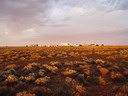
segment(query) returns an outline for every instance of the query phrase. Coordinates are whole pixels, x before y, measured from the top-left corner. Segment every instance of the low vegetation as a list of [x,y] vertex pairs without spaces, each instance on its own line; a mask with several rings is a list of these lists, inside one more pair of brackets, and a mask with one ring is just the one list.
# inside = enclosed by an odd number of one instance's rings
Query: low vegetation
[[81,46],[77,47],[73,46],[63,47],[57,46],[59,47],[0,47],[0,96],[127,96],[128,94],[128,46]]

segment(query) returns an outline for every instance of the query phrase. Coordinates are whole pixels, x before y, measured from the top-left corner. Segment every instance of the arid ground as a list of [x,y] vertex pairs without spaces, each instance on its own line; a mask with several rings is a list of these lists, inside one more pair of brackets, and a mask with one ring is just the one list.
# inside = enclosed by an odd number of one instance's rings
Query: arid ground
[[71,46],[65,47],[57,46],[59,47],[0,47],[0,96],[128,96],[128,46],[83,46],[75,47]]

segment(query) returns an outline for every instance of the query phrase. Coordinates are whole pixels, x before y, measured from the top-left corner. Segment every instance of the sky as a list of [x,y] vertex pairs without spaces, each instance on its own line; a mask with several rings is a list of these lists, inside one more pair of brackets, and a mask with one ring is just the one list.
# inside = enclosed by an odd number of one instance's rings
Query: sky
[[65,42],[73,44],[95,44],[116,45],[128,45],[128,0],[0,0],[0,46],[15,46],[26,45],[37,44],[41,45],[58,44]]

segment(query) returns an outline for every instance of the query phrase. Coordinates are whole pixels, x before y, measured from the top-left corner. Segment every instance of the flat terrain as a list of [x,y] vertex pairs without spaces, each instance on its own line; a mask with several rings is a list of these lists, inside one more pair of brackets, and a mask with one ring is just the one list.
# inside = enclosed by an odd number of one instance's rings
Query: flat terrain
[[68,47],[0,47],[0,96],[128,96],[128,46],[84,46],[74,47],[70,46]]

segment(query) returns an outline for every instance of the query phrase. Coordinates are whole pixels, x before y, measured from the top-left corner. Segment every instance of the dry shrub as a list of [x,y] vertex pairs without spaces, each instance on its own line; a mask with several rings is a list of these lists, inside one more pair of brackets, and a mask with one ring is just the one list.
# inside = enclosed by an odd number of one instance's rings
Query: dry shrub
[[65,80],[70,86],[74,86],[78,84],[78,82],[76,80],[69,77],[66,77]]
[[57,61],[51,61],[50,64],[53,65],[57,65],[61,62]]
[[114,60],[117,59],[113,56],[107,56],[106,59]]
[[124,85],[120,87],[120,91],[122,91],[124,93],[128,93],[128,84]]
[[119,73],[116,73],[112,71],[110,74],[111,78],[114,79],[123,77],[123,75],[122,74],[118,72]]
[[100,71],[102,75],[105,75],[109,73],[109,70],[106,68],[99,68],[99,72]]
[[27,70],[32,70],[33,67],[39,67],[41,65],[39,64],[34,62],[32,63],[31,63],[26,66],[24,66],[24,69]]
[[89,65],[80,65],[81,68],[85,69],[89,68]]
[[10,69],[6,71],[6,75],[9,74],[16,74],[17,73],[15,69]]
[[13,83],[18,81],[17,77],[14,75],[9,75],[5,81],[9,83]]
[[99,66],[101,65],[97,65],[96,68],[98,68],[98,69],[103,67]]
[[20,78],[21,80],[30,81],[34,81],[35,79],[35,77],[33,76],[21,76]]
[[0,58],[0,62],[3,62],[5,60],[1,59]]
[[89,69],[83,69],[83,70],[86,75],[90,75],[90,73],[91,73]]
[[51,77],[46,76],[44,77],[39,78],[34,82],[39,85],[44,84],[48,82],[49,82],[50,78]]
[[10,64],[12,65],[8,65],[7,64],[6,69],[15,69],[17,66],[14,64]]
[[46,59],[47,57],[46,56],[42,56],[41,59]]
[[25,60],[25,57],[21,57],[20,60]]
[[51,65],[44,64],[43,67],[44,67],[48,70],[54,73],[58,70],[58,67],[54,66],[49,66]]
[[22,92],[20,92],[15,95],[17,96],[35,96],[37,95],[24,91]]
[[77,52],[71,52],[69,55],[73,57],[76,57],[81,55]]
[[36,78],[36,74],[34,73],[29,73],[28,76],[21,76],[20,79],[24,81],[34,81]]
[[45,70],[41,69],[41,71],[40,69],[38,73],[39,75],[40,76],[44,76]]
[[105,61],[101,59],[97,59],[96,62],[96,63],[103,64],[105,63]]
[[23,69],[28,70],[32,70],[32,66],[30,65],[28,65],[23,67],[25,68]]
[[38,59],[43,58],[38,54],[32,54],[31,57],[31,59]]
[[121,68],[119,66],[115,65],[114,64],[113,68],[117,69]]
[[52,72],[55,73],[56,70],[58,70],[58,67],[54,66],[48,66],[47,69]]
[[128,76],[128,70],[126,70],[125,72],[124,70],[124,74]]
[[118,91],[119,90],[119,86],[118,85],[114,85],[113,87],[112,85],[112,90],[114,91]]
[[54,57],[53,56],[49,54],[47,57],[50,58]]
[[19,56],[17,53],[16,55],[11,57],[12,60],[15,60],[20,57]]
[[47,64],[43,64],[42,66],[46,68],[50,65]]
[[111,72],[110,75],[112,80],[114,80],[116,82],[127,82],[127,78],[126,77],[125,78],[123,74],[119,72],[115,73],[116,72]]
[[122,59],[127,59],[128,57],[128,55],[127,54],[123,54],[119,57]]
[[62,51],[61,54],[66,55],[67,55],[67,52]]
[[65,81],[69,83],[70,83],[74,80],[72,78],[68,77],[66,77]]
[[64,76],[75,74],[78,72],[74,70],[72,70],[67,68],[66,71],[62,72],[62,74],[66,75]]
[[66,62],[63,64],[69,66],[73,65],[73,62]]
[[67,54],[66,56],[63,56],[63,58],[68,58]]
[[75,90],[74,96],[83,96],[81,95],[85,94],[85,88],[81,85],[76,85],[74,88],[74,92]]
[[116,93],[115,96],[126,96],[128,95],[120,92],[118,93]]
[[99,84],[104,85],[106,85],[106,82],[103,77],[99,76],[98,78],[99,82]]
[[56,57],[63,57],[63,55],[61,54],[57,54]]

